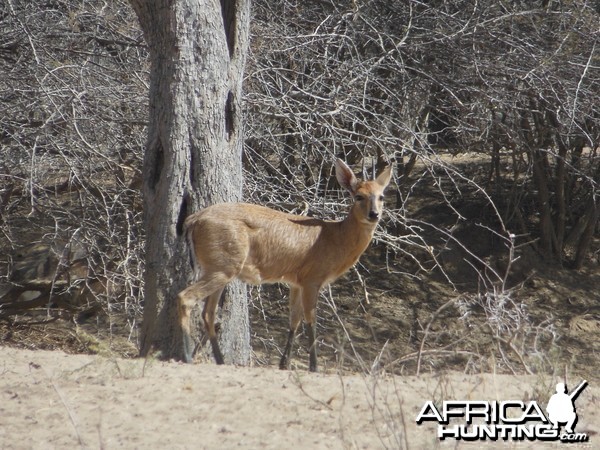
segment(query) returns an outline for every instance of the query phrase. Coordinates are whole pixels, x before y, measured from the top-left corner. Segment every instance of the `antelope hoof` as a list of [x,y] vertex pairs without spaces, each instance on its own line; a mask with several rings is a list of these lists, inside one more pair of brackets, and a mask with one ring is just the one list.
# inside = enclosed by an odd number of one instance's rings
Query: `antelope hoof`
[[224,359],[219,347],[218,343],[217,338],[212,338],[210,339],[214,357],[217,365],[223,365],[224,363]]

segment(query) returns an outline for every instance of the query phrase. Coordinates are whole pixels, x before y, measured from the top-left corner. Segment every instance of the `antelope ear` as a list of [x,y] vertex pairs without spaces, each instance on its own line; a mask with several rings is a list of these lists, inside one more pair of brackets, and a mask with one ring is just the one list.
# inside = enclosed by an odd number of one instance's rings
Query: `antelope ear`
[[336,177],[340,186],[346,189],[354,196],[356,192],[358,184],[358,180],[352,171],[341,159],[337,158],[335,164]]
[[383,170],[375,180],[377,184],[378,184],[384,188],[388,185],[391,179],[391,173],[392,165],[390,164]]

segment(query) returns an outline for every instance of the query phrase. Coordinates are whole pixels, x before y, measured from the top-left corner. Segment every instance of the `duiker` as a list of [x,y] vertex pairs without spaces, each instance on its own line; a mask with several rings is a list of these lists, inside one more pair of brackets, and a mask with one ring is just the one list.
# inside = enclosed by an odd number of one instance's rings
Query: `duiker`
[[184,359],[188,362],[192,361],[193,343],[190,333],[190,311],[197,301],[204,300],[203,319],[217,365],[225,362],[219,347],[215,327],[215,314],[219,299],[226,284],[235,278],[251,284],[286,283],[290,288],[290,310],[289,335],[280,363],[280,369],[287,369],[296,332],[303,318],[306,322],[310,345],[309,370],[317,371],[316,326],[316,307],[320,289],[335,280],[356,263],[369,244],[382,213],[385,189],[391,179],[391,166],[386,167],[378,177],[371,181],[359,181],[349,167],[339,158],[334,162],[338,183],[350,192],[355,202],[343,221],[327,221],[280,212],[258,205],[239,203],[216,204],[189,216],[184,224],[195,266],[200,275],[197,281],[179,294],[178,303],[180,325],[183,331]]

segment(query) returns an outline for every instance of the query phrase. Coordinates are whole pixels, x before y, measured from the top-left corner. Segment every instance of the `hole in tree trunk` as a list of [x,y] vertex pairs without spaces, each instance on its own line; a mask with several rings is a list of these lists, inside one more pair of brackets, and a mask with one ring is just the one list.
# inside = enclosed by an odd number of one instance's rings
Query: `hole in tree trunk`
[[225,109],[225,126],[227,134],[227,139],[230,139],[234,130],[234,120],[235,110],[234,101],[234,97],[231,91],[230,91],[227,98]]
[[183,234],[183,226],[186,219],[188,215],[188,196],[186,192],[183,197],[176,225],[176,232],[179,237]]

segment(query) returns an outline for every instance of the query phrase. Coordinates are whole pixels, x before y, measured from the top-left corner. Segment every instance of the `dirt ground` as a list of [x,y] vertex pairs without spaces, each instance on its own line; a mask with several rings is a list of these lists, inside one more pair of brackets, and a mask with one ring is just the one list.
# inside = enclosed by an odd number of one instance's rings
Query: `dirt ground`
[[[541,442],[468,442],[452,440],[439,441],[436,435],[436,425],[431,423],[416,424],[415,419],[426,400],[536,400],[545,406],[557,380],[551,377],[498,375],[466,375],[459,373],[419,376],[311,374],[304,371],[282,371],[267,367],[240,368],[209,363],[188,365],[154,360],[112,358],[95,355],[69,355],[59,351],[26,350],[0,346],[0,449],[124,448],[213,448],[270,449],[291,448],[324,449],[432,448],[439,447],[498,448],[540,448]],[[579,397],[576,404],[579,418],[575,431],[587,433],[591,440],[584,446],[598,448],[600,425],[598,408],[600,389],[591,382]],[[544,443],[549,447],[563,445]]]
[[[408,217],[416,217],[426,246],[407,246],[404,252],[385,251],[385,246],[373,244],[358,266],[321,294],[318,313],[319,374],[307,373],[306,336],[301,331],[292,360],[292,372],[276,369],[288,331],[288,290],[276,285],[249,291],[253,367],[216,366],[210,356],[199,354],[194,365],[151,359],[137,359],[139,315],[126,315],[118,302],[99,304],[96,297],[49,305],[43,295],[28,302],[20,297],[32,281],[56,289],[56,262],[51,265],[52,246],[35,246],[35,252],[12,256],[13,272],[35,274],[19,282],[25,287],[12,293],[18,279],[0,293],[4,313],[0,319],[0,449],[229,448],[377,449],[382,448],[534,448],[563,446],[560,442],[474,441],[439,440],[435,423],[415,424],[415,419],[427,400],[536,401],[544,409],[557,384],[566,380],[571,388],[584,378],[590,382],[575,403],[579,419],[575,431],[588,434],[589,441],[576,447],[600,448],[598,405],[600,397],[600,261],[597,250],[582,271],[567,270],[543,259],[527,246],[517,245],[513,260],[506,259],[507,244],[478,224],[485,211],[481,200],[454,199],[463,220],[457,224],[441,199],[427,186],[414,190]],[[37,302],[26,310],[9,311],[6,306]],[[501,285],[491,282],[490,270],[506,276]],[[437,229],[452,230],[455,239],[449,239]],[[426,248],[436,248],[435,262]]]

